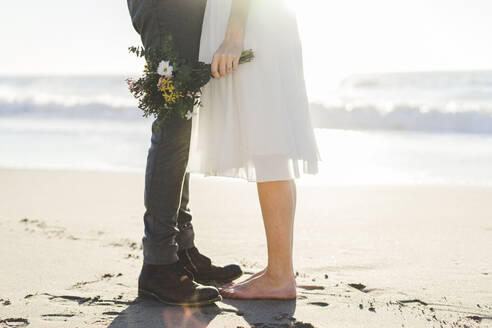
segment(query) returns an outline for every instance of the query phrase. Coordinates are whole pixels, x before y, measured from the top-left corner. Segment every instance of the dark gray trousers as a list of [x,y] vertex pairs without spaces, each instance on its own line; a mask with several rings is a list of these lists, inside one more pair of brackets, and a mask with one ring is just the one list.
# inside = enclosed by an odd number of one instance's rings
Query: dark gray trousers
[[[190,248],[194,246],[194,232],[191,222],[192,216],[189,206],[189,175],[186,171],[190,146],[191,128],[191,121],[174,116],[166,122],[158,130],[154,129],[155,121],[152,130],[151,146],[148,153],[145,181],[145,212],[144,217],[145,233],[143,238],[144,262],[148,264],[169,264],[178,261],[177,250]],[[164,35],[170,32],[173,36],[175,45],[181,56],[191,59],[197,59],[206,0],[127,0],[132,22],[134,27],[141,37],[143,45],[146,49],[159,46]]]

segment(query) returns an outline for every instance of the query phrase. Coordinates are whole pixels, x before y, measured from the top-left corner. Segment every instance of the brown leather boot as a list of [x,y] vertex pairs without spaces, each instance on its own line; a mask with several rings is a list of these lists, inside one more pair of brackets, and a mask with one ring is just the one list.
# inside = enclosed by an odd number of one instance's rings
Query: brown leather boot
[[201,285],[191,280],[188,276],[180,262],[168,265],[157,265],[143,264],[138,283],[138,293],[139,297],[147,298],[151,298],[162,303],[174,305],[190,306],[207,305],[221,300],[222,299],[218,291],[215,287]]
[[211,259],[201,254],[196,247],[179,251],[178,253],[179,261],[185,269],[191,279],[201,284],[219,286],[231,282],[239,277],[243,274],[241,268],[237,265],[232,264],[221,267],[213,265]]

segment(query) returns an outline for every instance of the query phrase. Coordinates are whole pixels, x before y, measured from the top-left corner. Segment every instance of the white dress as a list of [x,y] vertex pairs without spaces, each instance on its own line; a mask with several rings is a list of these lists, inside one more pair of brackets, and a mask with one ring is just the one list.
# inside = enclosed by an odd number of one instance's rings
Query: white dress
[[[221,79],[214,79],[203,88],[202,106],[192,120],[192,132],[188,172],[214,176],[241,178],[254,182],[278,181],[299,178],[302,173],[317,174],[320,157],[310,117],[303,72],[302,51],[295,14],[287,5],[285,0],[252,0],[245,32],[244,49],[253,49],[256,58],[252,62],[241,65],[237,71]],[[201,38],[199,60],[210,64],[214,54],[224,39],[233,0],[208,0],[206,8]]]

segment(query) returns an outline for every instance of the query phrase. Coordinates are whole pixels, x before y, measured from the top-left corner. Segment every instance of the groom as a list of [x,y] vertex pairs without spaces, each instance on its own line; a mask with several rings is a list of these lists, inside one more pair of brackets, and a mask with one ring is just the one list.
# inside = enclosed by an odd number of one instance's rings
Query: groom
[[[167,304],[191,305],[200,305],[212,303],[221,299],[217,289],[207,285],[228,283],[243,275],[240,267],[236,265],[221,267],[213,265],[210,259],[200,253],[194,244],[194,232],[191,222],[192,216],[189,206],[189,173],[186,173],[191,133],[191,121],[173,116],[157,130],[153,128],[151,143],[148,155],[145,182],[145,203],[146,211],[144,215],[145,233],[143,238],[144,262],[139,279],[139,296],[150,297]],[[180,55],[193,60],[198,59],[199,47],[206,0],[127,0],[133,26],[140,35],[145,49],[159,47],[163,36],[168,33],[172,33],[175,45]]]

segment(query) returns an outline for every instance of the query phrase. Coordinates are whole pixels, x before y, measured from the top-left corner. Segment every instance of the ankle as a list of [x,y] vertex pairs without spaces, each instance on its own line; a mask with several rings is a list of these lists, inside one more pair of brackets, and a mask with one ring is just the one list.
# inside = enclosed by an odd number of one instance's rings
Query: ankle
[[265,272],[265,274],[268,280],[277,285],[283,285],[295,283],[295,276],[293,272],[289,270],[272,270],[268,268],[267,268]]

